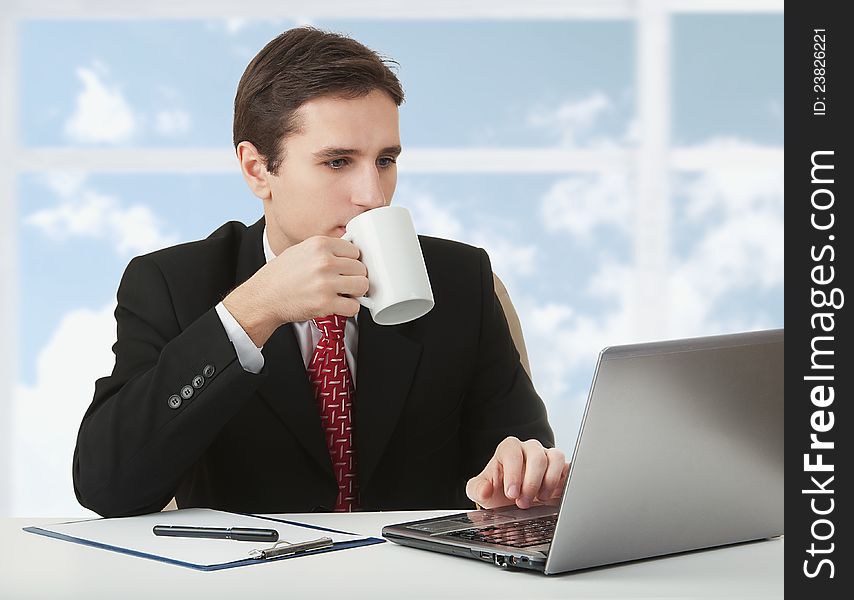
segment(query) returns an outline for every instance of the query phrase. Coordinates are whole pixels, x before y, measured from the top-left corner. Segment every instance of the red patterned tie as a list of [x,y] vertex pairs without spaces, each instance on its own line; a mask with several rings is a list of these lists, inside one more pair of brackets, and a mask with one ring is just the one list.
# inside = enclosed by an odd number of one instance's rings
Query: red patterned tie
[[354,389],[345,353],[344,336],[345,316],[331,315],[313,320],[321,333],[321,338],[315,350],[307,371],[314,388],[320,410],[321,420],[339,489],[334,511],[339,512],[349,512],[359,508],[359,497],[357,467],[352,432],[352,404]]

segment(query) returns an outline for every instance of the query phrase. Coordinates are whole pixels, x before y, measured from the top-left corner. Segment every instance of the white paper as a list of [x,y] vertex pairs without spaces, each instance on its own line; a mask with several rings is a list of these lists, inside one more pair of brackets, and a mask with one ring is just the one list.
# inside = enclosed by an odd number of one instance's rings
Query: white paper
[[274,543],[264,542],[155,536],[152,530],[155,525],[177,525],[199,527],[248,527],[274,529],[279,532],[279,542],[286,541],[292,543],[314,540],[321,537],[330,537],[335,543],[348,541],[368,539],[364,536],[329,532],[308,527],[302,527],[268,519],[213,510],[196,508],[168,511],[132,517],[86,520],[39,527],[41,529],[79,539],[143,553],[200,566],[218,565],[251,558],[250,551],[270,548]]

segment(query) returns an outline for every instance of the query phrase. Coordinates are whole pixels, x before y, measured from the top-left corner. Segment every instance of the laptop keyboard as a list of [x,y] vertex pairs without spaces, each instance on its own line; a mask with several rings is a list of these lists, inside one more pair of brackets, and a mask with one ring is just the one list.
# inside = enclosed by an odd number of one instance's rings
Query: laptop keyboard
[[473,542],[481,542],[504,545],[521,548],[550,543],[552,538],[557,518],[557,514],[553,514],[533,519],[498,524],[480,528],[463,530],[446,533],[445,536],[464,539]]

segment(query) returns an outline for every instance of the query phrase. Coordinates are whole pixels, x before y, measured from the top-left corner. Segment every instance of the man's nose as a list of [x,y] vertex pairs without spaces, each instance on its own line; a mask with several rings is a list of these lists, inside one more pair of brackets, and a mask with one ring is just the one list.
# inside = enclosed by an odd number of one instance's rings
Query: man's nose
[[361,175],[355,185],[352,192],[352,202],[357,205],[363,207],[367,210],[387,205],[387,202],[381,185],[379,169],[375,167],[365,169]]

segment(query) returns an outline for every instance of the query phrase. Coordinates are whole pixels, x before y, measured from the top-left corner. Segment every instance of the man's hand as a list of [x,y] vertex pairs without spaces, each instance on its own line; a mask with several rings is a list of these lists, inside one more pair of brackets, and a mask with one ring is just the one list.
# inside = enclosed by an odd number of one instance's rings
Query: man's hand
[[569,467],[563,452],[555,448],[544,448],[539,441],[533,439],[522,442],[514,437],[508,437],[499,444],[494,455],[481,473],[469,480],[466,486],[466,493],[469,498],[484,508],[493,508],[514,504],[520,508],[530,508],[537,499],[543,502],[559,497],[562,493]]
[[358,313],[361,305],[353,298],[364,295],[369,287],[366,266],[358,260],[360,253],[355,245],[339,238],[316,236],[288,248],[256,272],[252,277],[230,293],[223,301],[224,305],[245,330],[256,346],[261,347],[280,325],[290,322],[301,322],[313,318],[334,314],[351,317]]

